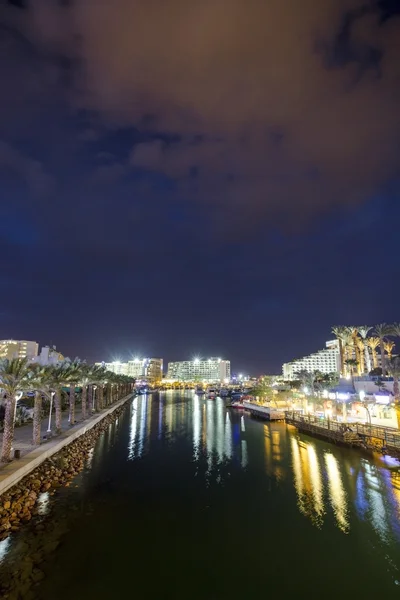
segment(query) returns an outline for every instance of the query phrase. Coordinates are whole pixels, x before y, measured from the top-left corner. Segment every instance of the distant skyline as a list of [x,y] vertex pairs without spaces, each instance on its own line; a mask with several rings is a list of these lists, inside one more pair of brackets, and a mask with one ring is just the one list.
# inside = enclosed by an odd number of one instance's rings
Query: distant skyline
[[133,354],[163,357],[166,362],[198,355],[229,357],[233,370],[249,373],[278,373],[285,362],[323,347],[334,324],[400,321],[397,299],[400,293],[398,245],[400,214],[400,78],[400,1],[299,0],[239,0],[206,2],[199,0],[84,2],[31,2],[11,0],[0,5],[0,181],[3,201],[0,207],[0,256],[1,264],[0,337],[30,338],[93,362]]

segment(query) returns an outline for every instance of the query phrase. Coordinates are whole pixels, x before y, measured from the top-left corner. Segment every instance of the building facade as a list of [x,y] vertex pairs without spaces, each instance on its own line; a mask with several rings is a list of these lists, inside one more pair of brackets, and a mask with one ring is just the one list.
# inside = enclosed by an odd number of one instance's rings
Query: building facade
[[57,351],[55,346],[50,347],[45,345],[41,350],[40,354],[32,359],[32,362],[39,364],[43,366],[50,365],[56,365],[60,363],[65,359],[64,355]]
[[205,360],[196,359],[191,361],[186,361],[172,362],[168,363],[168,379],[180,381],[194,381],[217,382],[226,382],[230,380],[231,373],[230,368],[230,361],[219,358],[212,357],[211,359]]
[[0,343],[0,358],[5,358],[10,360],[14,358],[23,358],[34,359],[38,354],[38,343],[33,341],[19,340],[2,340]]
[[283,365],[283,376],[285,380],[293,380],[297,379],[296,373],[303,370],[310,372],[319,371],[324,374],[333,373],[340,373],[340,356],[338,340],[334,340],[326,342],[326,348],[317,352],[290,362]]
[[96,365],[104,366],[107,370],[117,374],[125,375],[140,380],[145,380],[153,383],[161,380],[163,375],[163,358],[136,358],[133,360],[125,362],[117,361],[106,363],[96,363]]

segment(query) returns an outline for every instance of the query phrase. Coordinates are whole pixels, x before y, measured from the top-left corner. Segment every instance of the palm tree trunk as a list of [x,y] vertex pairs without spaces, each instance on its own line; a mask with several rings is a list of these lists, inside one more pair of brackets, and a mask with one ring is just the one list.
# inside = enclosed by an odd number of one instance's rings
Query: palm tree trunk
[[95,412],[99,412],[100,410],[100,386],[96,386],[98,387],[94,389],[94,400]]
[[69,419],[70,425],[74,425],[75,423],[75,383],[74,383],[70,385],[69,396]]
[[55,410],[56,434],[60,434],[62,430],[62,420],[61,399],[61,391],[59,387],[58,389],[56,389],[54,398]]
[[106,396],[106,406],[109,406],[111,403],[111,396],[112,386],[109,382],[107,385]]
[[400,430],[400,389],[398,376],[393,375],[393,390],[395,402],[395,408],[397,420],[397,425]]
[[87,389],[86,385],[82,385],[82,395],[81,404],[82,418],[83,420],[86,419],[87,415]]
[[364,349],[365,361],[367,372],[368,374],[371,370],[371,361],[368,346],[364,340]]
[[16,400],[12,397],[8,397],[6,401],[6,406],[4,422],[3,442],[2,447],[1,456],[0,458],[1,462],[9,462],[11,458],[11,450],[13,441],[14,433],[14,420],[15,406]]
[[88,388],[88,415],[91,415],[93,411],[92,409],[94,408],[92,407],[93,401],[93,389],[92,385],[89,385]]
[[33,430],[33,445],[38,446],[41,442],[41,431],[42,409],[42,397],[41,393],[37,391],[35,394],[34,407]]
[[98,398],[99,410],[102,410],[104,407],[104,388],[102,384],[99,387]]
[[385,360],[384,347],[384,343],[382,337],[380,340],[380,348],[381,360],[382,376],[386,376]]
[[378,365],[376,349],[373,348],[372,350],[373,364],[374,369],[378,367]]

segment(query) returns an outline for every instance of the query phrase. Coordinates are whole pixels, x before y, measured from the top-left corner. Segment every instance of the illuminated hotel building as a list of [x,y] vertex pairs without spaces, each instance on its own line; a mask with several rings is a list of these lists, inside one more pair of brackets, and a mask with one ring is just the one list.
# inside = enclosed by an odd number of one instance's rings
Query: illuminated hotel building
[[99,366],[104,366],[107,370],[117,374],[125,375],[139,379],[144,379],[152,382],[161,380],[163,372],[163,358],[134,358],[136,359],[126,362],[116,361],[108,363],[103,362],[95,364]]
[[19,340],[2,340],[0,343],[0,358],[5,358],[10,360],[16,358],[25,358],[32,359],[38,356],[38,343],[33,341]]
[[210,382],[223,382],[230,379],[230,361],[219,358],[211,357],[210,359],[206,360],[195,359],[191,361],[186,361],[172,362],[168,363],[168,379],[183,381],[197,381],[195,380]]
[[287,380],[295,380],[297,372],[304,370],[311,373],[315,371],[319,371],[324,374],[340,372],[340,353],[338,340],[334,340],[326,342],[326,348],[317,352],[285,364],[283,366],[283,377]]

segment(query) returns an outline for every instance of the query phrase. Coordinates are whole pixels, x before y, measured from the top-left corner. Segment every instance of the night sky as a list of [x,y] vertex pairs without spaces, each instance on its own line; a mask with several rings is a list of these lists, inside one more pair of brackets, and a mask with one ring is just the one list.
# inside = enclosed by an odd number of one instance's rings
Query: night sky
[[332,325],[399,321],[400,265],[398,242],[400,235],[400,1],[334,0],[30,0],[14,0],[0,4],[0,191],[1,279],[0,338],[34,339],[43,344],[54,343],[61,352],[93,361],[147,354],[181,361],[195,355],[231,358],[233,372],[280,373],[282,362],[322,348]]

